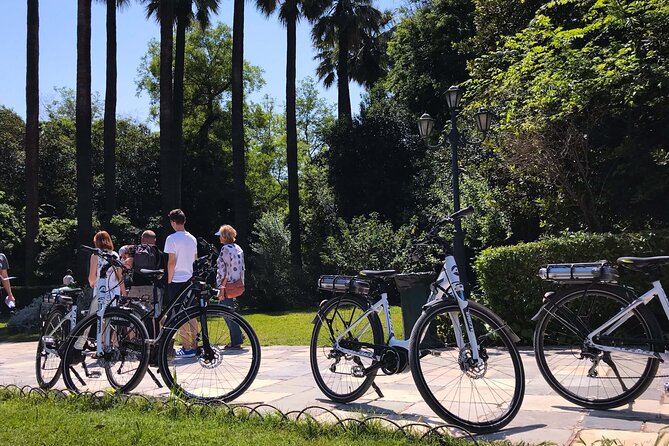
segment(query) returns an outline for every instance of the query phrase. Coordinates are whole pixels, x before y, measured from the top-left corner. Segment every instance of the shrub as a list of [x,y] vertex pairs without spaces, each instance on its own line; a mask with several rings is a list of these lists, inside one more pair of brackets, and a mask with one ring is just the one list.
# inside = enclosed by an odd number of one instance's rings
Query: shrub
[[248,299],[245,303],[262,309],[275,310],[299,306],[306,303],[310,281],[302,271],[291,264],[289,251],[290,233],[284,222],[281,214],[269,212],[262,215],[256,223],[253,234],[256,240],[250,245],[253,252],[249,259],[252,267],[247,266],[246,275],[247,283],[250,283]]
[[410,231],[408,227],[402,226],[396,231],[390,222],[380,220],[378,213],[373,213],[368,216],[362,216],[354,217],[350,224],[341,219],[338,222],[338,234],[330,236],[326,239],[322,260],[326,268],[330,268],[332,273],[347,274],[355,274],[363,269],[393,269],[402,270],[407,261],[407,248],[409,244]]
[[[531,342],[534,323],[530,320],[540,307],[545,292],[556,289],[557,285],[542,281],[537,275],[540,266],[549,263],[598,261],[604,259],[614,262],[620,256],[643,256],[660,255],[669,252],[669,232],[648,232],[624,234],[600,233],[596,234],[579,232],[506,247],[489,248],[481,252],[475,262],[479,288],[477,292],[480,301],[489,307],[509,323],[516,333],[526,342]],[[648,289],[650,285],[643,274],[626,273],[622,267],[620,282],[633,287],[642,292]],[[669,279],[669,271],[665,271],[665,276]]]
[[40,320],[40,313],[42,305],[42,298],[41,296],[34,299],[31,304],[17,311],[9,320],[7,324],[7,328],[10,333],[37,333],[39,328]]

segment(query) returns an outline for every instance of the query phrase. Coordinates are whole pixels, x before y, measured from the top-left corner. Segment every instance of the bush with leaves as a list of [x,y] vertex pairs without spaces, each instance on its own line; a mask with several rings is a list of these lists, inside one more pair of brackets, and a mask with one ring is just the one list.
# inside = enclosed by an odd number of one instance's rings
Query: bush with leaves
[[338,230],[336,234],[327,237],[322,255],[322,261],[325,268],[329,268],[331,273],[346,274],[355,274],[364,269],[394,269],[401,270],[405,268],[410,243],[409,239],[411,231],[408,225],[395,230],[390,222],[381,220],[378,214],[373,213],[368,216],[359,216],[352,219],[351,223],[347,223],[342,219],[338,219]]
[[34,299],[29,305],[18,310],[9,320],[7,324],[7,328],[10,333],[37,333],[40,325],[40,313],[42,306],[42,298],[41,296]]
[[[522,339],[530,343],[534,326],[531,318],[541,306],[543,296],[546,291],[559,289],[558,285],[542,281],[537,275],[540,266],[550,263],[563,263],[590,262],[604,259],[613,262],[620,256],[649,256],[669,253],[669,231],[619,234],[603,233],[571,233],[558,237],[547,238],[534,242],[487,249],[481,252],[475,263],[480,288],[477,293],[479,300],[505,319]],[[639,292],[651,288],[643,274],[628,273],[622,268],[620,282],[632,286]],[[665,271],[664,278],[669,279],[669,271]]]
[[41,278],[44,283],[59,283],[62,277],[67,269],[75,270],[75,264],[76,260],[75,251],[77,247],[76,226],[76,219],[62,219],[49,217],[40,219],[39,231],[37,239],[38,253],[35,273],[37,277]]
[[268,212],[264,214],[257,220],[253,234],[255,241],[251,242],[252,255],[248,256],[250,264],[247,268],[246,273],[247,283],[250,283],[248,297],[248,305],[267,310],[276,310],[305,305],[311,303],[309,291],[314,287],[303,271],[291,266],[289,249],[290,233],[284,222],[284,216],[279,213]]

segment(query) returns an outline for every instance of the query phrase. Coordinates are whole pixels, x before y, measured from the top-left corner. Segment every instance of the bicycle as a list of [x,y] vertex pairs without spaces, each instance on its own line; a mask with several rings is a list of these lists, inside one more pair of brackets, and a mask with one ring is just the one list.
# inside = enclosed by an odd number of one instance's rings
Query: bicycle
[[[208,302],[215,292],[207,283],[207,278],[215,273],[216,249],[201,238],[200,242],[208,251],[207,255],[198,258],[194,263],[193,276],[182,293],[162,310],[156,286],[164,274],[163,270],[143,270],[139,272],[154,283],[152,310],[139,311],[137,305],[131,302],[122,308],[125,312],[140,312],[142,327],[148,327],[146,342],[148,348],[141,371],[142,377],[147,370],[155,383],[160,387],[160,383],[148,368],[150,362],[157,366],[164,383],[177,396],[199,400],[231,401],[241,395],[254,381],[260,366],[260,343],[251,325],[236,312],[226,307]],[[226,347],[230,342],[226,319],[237,322],[250,348],[232,349]],[[195,357],[183,358],[174,355],[174,348],[188,343],[197,345]],[[157,352],[157,360],[151,360]]]
[[646,274],[651,280],[652,288],[638,297],[632,289],[618,284],[618,268],[605,260],[593,263],[553,264],[541,268],[539,274],[544,280],[571,285],[562,291],[546,293],[544,304],[532,319],[537,322],[533,339],[536,360],[540,371],[550,386],[560,395],[572,403],[591,409],[610,409],[633,401],[645,391],[652,382],[669,344],[664,337],[657,319],[647,306],[657,296],[666,316],[669,320],[669,301],[660,281],[659,267],[669,263],[669,256],[652,257],[622,257],[616,260],[621,267]]
[[[518,412],[524,395],[524,369],[515,344],[519,339],[501,319],[484,306],[467,300],[460,282],[457,265],[450,251],[450,244],[438,236],[439,230],[447,224],[474,212],[471,206],[439,221],[428,231],[424,239],[414,243],[414,247],[437,243],[447,252],[440,274],[431,286],[431,292],[407,342],[394,339],[384,282],[396,275],[396,271],[361,271],[360,276],[322,276],[318,287],[336,292],[335,297],[322,303],[315,319],[310,348],[311,369],[318,386],[328,398],[338,402],[350,402],[360,397],[373,385],[378,369],[389,375],[406,370],[407,361],[417,388],[426,402],[442,419],[476,433],[493,432],[508,424]],[[389,332],[386,342],[378,313],[383,309]],[[380,298],[370,296],[372,281],[380,288]]]
[[[78,304],[84,294],[82,288],[72,287],[73,283],[64,283],[63,287],[52,289],[50,293],[43,296],[42,308],[40,312],[41,328],[37,346],[35,367],[37,380],[39,387],[46,390],[52,388],[57,382],[61,375],[61,350],[71,330],[77,323],[78,311]],[[50,306],[47,312],[43,310],[46,306]]]
[[[140,319],[127,308],[116,306],[119,297],[115,292],[119,285],[111,286],[110,269],[114,275],[116,267],[123,269],[123,265],[117,257],[112,253],[83,245],[79,248],[86,252],[97,255],[104,263],[95,285],[94,296],[98,301],[96,313],[88,315],[72,328],[63,348],[61,372],[67,388],[78,393],[114,390],[121,393],[133,390],[140,382],[145,374],[148,362],[148,333]],[[102,370],[106,379],[102,379]]]

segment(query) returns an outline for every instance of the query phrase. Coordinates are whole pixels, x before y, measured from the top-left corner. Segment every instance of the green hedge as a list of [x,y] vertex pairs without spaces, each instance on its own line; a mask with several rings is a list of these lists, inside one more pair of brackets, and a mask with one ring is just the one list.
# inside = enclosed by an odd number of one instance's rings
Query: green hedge
[[[542,281],[537,275],[540,266],[549,263],[598,261],[604,259],[614,262],[620,256],[636,256],[669,255],[669,231],[621,234],[599,233],[575,233],[512,246],[489,248],[481,252],[474,263],[478,281],[478,288],[475,293],[477,299],[489,307],[508,322],[525,343],[531,343],[535,323],[530,320],[540,307],[544,293],[560,288],[557,284]],[[650,284],[644,274],[630,272],[620,268],[620,282],[633,287],[638,291],[643,292],[650,288]],[[669,268],[665,268],[662,282],[669,285]]]

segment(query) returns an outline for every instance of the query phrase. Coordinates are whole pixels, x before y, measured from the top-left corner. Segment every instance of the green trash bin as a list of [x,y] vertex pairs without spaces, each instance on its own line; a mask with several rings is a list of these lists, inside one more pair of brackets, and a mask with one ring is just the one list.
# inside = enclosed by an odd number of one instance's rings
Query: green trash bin
[[400,295],[401,306],[403,321],[404,335],[405,339],[409,339],[413,326],[422,313],[422,306],[426,303],[430,293],[430,285],[436,278],[435,272],[416,272],[414,273],[403,273],[395,276],[395,282]]

